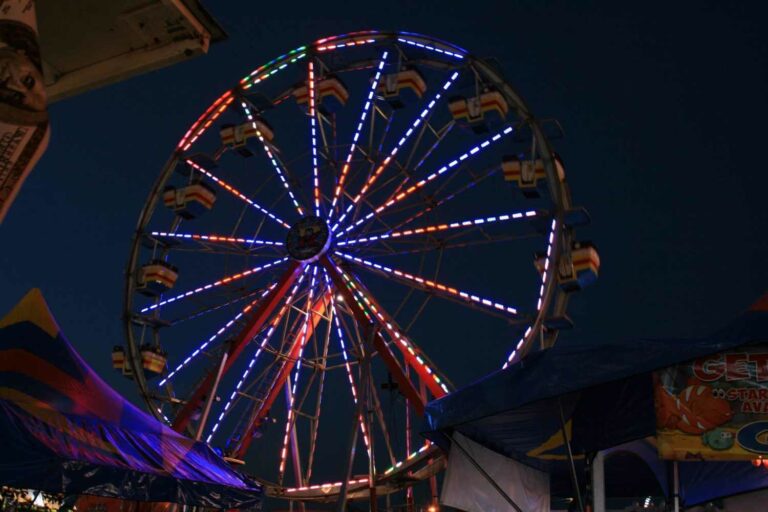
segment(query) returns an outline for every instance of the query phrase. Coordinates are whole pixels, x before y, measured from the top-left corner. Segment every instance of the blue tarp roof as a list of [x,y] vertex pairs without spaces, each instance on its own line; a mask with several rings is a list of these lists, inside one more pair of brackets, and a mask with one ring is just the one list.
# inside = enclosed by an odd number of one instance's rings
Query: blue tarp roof
[[[422,430],[425,436],[439,442],[455,430],[499,452],[533,466],[555,473],[562,471],[566,455],[562,441],[560,414],[561,405],[570,431],[574,451],[583,459],[583,454],[613,447],[655,435],[655,418],[652,375],[654,370],[747,344],[768,343],[768,296],[723,329],[711,336],[699,339],[640,340],[599,344],[561,343],[551,349],[536,353],[520,362],[427,405]],[[768,485],[768,471],[755,472],[750,463],[681,463],[681,479],[687,479],[688,504]],[[729,478],[729,488],[713,486],[711,480],[722,470],[740,478]]]
[[71,495],[84,494],[140,501],[168,502],[217,508],[259,507],[261,502],[261,488],[234,470],[205,444],[183,436],[144,413],[113,390],[89,367],[63,336],[39,292],[33,289],[0,323],[0,437],[3,441],[0,453],[0,484]]

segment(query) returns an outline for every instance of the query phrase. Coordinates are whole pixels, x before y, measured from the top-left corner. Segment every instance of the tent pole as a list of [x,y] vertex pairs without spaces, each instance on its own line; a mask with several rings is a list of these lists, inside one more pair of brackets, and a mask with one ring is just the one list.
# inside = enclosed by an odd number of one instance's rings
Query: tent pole
[[523,512],[522,510],[512,499],[481,466],[468,452],[460,443],[457,439],[453,438],[452,441],[452,446],[457,446],[470,462],[493,487],[517,512]]
[[592,481],[593,503],[593,512],[605,512],[605,472],[604,467],[605,455],[603,451],[597,451],[592,461]]
[[584,512],[584,508],[580,490],[570,441],[567,436],[566,425],[561,399],[558,396],[558,403],[560,416],[561,430],[564,442],[567,450],[567,454],[569,462],[572,482],[577,503],[580,511]]
[[679,491],[679,478],[678,461],[674,460],[672,464],[673,468],[673,506],[674,512],[679,512],[680,508]]

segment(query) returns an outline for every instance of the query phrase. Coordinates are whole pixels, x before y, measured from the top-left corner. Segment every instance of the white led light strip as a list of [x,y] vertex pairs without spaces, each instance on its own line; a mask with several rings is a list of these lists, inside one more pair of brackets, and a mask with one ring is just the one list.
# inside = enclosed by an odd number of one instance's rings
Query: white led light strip
[[246,196],[241,192],[223,180],[214,175],[204,168],[191,160],[187,159],[186,161],[188,165],[209,178],[226,190],[235,196],[242,200],[281,225],[287,229],[289,229],[290,225],[265,208]]
[[257,302],[262,299],[273,289],[277,286],[277,283],[273,283],[262,293],[260,297],[250,303],[239,313],[235,317],[231,319],[223,326],[204,342],[181,362],[177,365],[175,369],[158,382],[157,386],[161,386],[170,380],[183,368],[187,365],[203,351],[211,343],[226,330],[232,326],[236,322],[245,314],[248,313]]
[[529,211],[486,217],[469,220],[459,221],[430,226],[399,231],[396,231],[349,240],[344,240],[337,242],[336,246],[345,246],[381,240],[425,234],[459,228],[475,226],[519,219],[535,217],[537,213],[534,209]]
[[518,313],[517,309],[492,300],[488,299],[430,280],[386,266],[382,265],[338,251],[334,251],[336,255],[374,269],[379,270],[394,275],[403,279],[415,282],[424,287],[438,290],[462,299],[472,302],[503,312],[515,315]]
[[358,124],[345,160],[339,180],[335,190],[334,195],[328,217],[329,223],[333,214],[338,200],[344,185],[345,180],[350,168],[351,160],[362,129],[373,102],[373,98],[381,77],[382,70],[386,62],[388,52],[384,51],[370,86],[366,100],[362,110]]
[[441,175],[456,167],[462,162],[501,139],[504,136],[513,132],[513,128],[509,126],[474,147],[431,174],[397,195],[378,207],[376,209],[345,228],[343,233],[347,233],[382,212],[396,203],[407,197]]
[[243,278],[283,263],[287,261],[288,257],[259,266],[254,267],[243,272],[235,274],[186,292],[171,298],[143,308],[139,311],[142,313],[156,309],[165,305],[190,296]]
[[361,199],[387,167],[392,160],[401,148],[409,139],[419,125],[423,122],[442,96],[451,86],[458,76],[460,72],[454,72],[451,76],[438,91],[430,102],[414,120],[409,128],[400,139],[387,156],[377,168],[369,177],[360,191],[353,199],[337,222],[331,228],[333,233],[345,219],[350,212]]
[[299,215],[303,216],[304,214],[303,210],[294,194],[280,165],[277,161],[263,135],[259,129],[250,110],[245,102],[240,103],[247,117],[251,123],[262,146],[266,154],[288,194],[299,214]]

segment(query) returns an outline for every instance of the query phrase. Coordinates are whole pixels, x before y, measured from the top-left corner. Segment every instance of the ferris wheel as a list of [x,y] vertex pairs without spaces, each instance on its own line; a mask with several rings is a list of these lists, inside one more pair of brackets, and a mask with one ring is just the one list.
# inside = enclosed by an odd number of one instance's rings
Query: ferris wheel
[[298,500],[329,500],[387,495],[433,477],[445,465],[439,449],[417,436],[425,403],[555,342],[559,331],[571,325],[565,310],[570,296],[596,278],[600,260],[592,243],[575,240],[574,228],[589,221],[585,211],[573,207],[562,161],[552,150],[546,133],[558,134],[556,123],[538,123],[495,66],[443,41],[411,33],[367,31],[326,38],[295,49],[254,70],[215,100],[184,134],[155,183],[140,216],[129,259],[125,291],[126,348],[114,347],[113,366],[134,380],[152,413],[179,431],[207,442],[264,482],[269,495]]

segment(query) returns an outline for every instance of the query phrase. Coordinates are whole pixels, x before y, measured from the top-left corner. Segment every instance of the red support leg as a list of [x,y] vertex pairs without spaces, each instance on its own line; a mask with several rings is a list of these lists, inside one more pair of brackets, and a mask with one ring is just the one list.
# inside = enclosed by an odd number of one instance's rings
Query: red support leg
[[[408,399],[419,416],[423,415],[425,403],[416,389],[406,375],[382,336],[377,331],[373,337],[373,343],[375,348],[397,383],[404,396]],[[328,256],[323,256],[319,261],[327,271],[338,293],[342,295],[348,306],[352,311],[358,324],[359,324],[366,339],[370,339],[373,332],[374,327],[366,316],[365,312],[360,308],[348,286],[344,283],[344,279],[337,269],[334,263],[328,259]]]
[[[447,393],[435,378],[434,372],[438,369],[432,367],[433,373],[429,373],[426,366],[419,361],[416,357],[420,354],[426,359],[426,355],[415,346],[411,340],[408,340],[415,350],[415,354],[407,350],[402,344],[395,342],[394,345],[400,351],[408,365],[414,369],[423,385],[426,385],[433,397],[438,398],[444,397]],[[399,336],[403,336],[399,330],[395,321],[380,305],[375,299],[365,288],[360,281],[350,276],[356,287],[362,291],[377,311],[377,315],[381,321],[381,326],[389,335],[392,340],[397,340]]]
[[258,428],[266,417],[284,385],[296,363],[300,352],[307,340],[311,338],[315,328],[326,312],[326,306],[331,298],[330,294],[325,293],[316,300],[311,311],[306,334],[301,337],[300,332],[303,326],[303,322],[299,324],[297,333],[290,351],[266,398],[257,411],[241,438],[240,445],[236,448],[235,457],[241,459],[245,456],[253,436],[253,432]]
[[[275,309],[303,270],[303,266],[297,262],[291,261],[289,268],[280,279],[277,286],[261,301],[250,318],[247,324],[230,346],[227,360],[222,370],[222,377],[230,369],[250,341],[263,327]],[[210,393],[216,376],[216,370],[210,370],[180,412],[176,416],[171,427],[178,432],[183,432],[189,424],[192,415],[202,402],[205,396]]]

